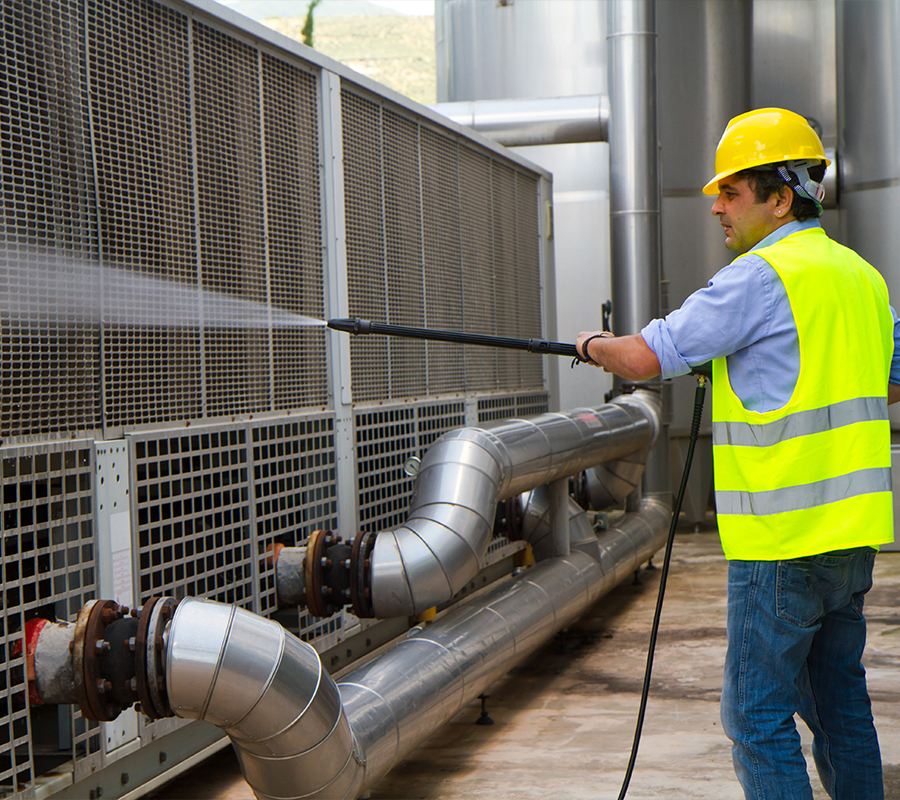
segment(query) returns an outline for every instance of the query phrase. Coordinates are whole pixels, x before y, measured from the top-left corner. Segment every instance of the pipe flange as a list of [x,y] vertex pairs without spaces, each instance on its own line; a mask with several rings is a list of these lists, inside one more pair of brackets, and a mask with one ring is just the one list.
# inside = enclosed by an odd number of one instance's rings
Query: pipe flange
[[371,557],[377,533],[369,531],[359,533],[354,540],[350,559],[350,596],[354,615],[361,618],[371,618],[375,617],[371,593]]
[[[147,716],[152,719],[175,716],[169,704],[166,683],[166,650],[165,645],[166,627],[172,618],[178,601],[170,597],[157,597],[148,612],[143,644],[136,646],[136,651],[139,646],[144,659],[144,670],[140,671],[144,678],[146,691],[150,704],[145,708],[142,701],[142,708]],[[155,715],[151,717],[150,710]]]
[[[329,530],[317,530],[312,532],[306,544],[307,552],[303,563],[306,582],[306,602],[308,610],[313,616],[322,617],[330,616],[336,610],[332,596],[333,592],[326,579],[325,568],[328,561],[326,551],[336,543],[340,541],[340,537],[335,538]],[[338,609],[340,604],[338,600]]]
[[83,717],[97,721],[113,721],[124,709],[111,696],[113,685],[103,674],[102,663],[109,650],[109,644],[104,637],[105,629],[124,616],[128,610],[111,601],[92,600],[85,604],[78,615],[73,643],[73,678],[75,698],[80,707]]

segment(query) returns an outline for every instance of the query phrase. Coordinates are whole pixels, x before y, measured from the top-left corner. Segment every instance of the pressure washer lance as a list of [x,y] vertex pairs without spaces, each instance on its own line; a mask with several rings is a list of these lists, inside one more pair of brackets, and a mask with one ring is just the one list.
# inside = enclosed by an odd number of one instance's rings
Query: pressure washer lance
[[356,335],[375,334],[499,348],[523,350],[533,353],[565,356],[575,358],[579,362],[583,362],[574,344],[562,343],[532,338],[528,339],[519,339],[488,335],[436,330],[378,323],[355,318],[340,318],[327,320],[327,326],[332,329]]
[[[624,800],[636,762],[648,697],[656,642],[676,529],[688,481],[696,443],[698,438],[707,378],[710,374],[710,364],[704,364],[693,368],[691,373],[697,375],[697,383],[688,450],[681,482],[674,506],[665,551],[655,612],[651,632],[638,716],[630,758],[618,799]],[[375,334],[522,350],[534,353],[573,357],[573,364],[585,362],[574,345],[535,339],[519,339],[417,328],[376,323],[354,318],[328,320],[327,327],[356,335]]]

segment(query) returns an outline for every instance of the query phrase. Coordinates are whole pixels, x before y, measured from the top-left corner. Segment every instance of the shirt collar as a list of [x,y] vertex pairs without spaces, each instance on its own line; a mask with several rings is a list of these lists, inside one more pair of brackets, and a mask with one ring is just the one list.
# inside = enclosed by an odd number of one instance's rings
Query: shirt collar
[[797,232],[813,228],[822,228],[818,218],[812,218],[804,221],[799,221],[795,220],[787,223],[771,233],[753,247],[751,248],[749,252],[772,245],[790,235]]

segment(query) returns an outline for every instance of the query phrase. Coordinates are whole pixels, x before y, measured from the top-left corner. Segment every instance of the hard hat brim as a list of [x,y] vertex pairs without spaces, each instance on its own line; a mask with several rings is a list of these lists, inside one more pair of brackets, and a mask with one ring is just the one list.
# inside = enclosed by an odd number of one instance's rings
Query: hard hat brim
[[[709,182],[703,187],[702,191],[703,195],[714,196],[719,193],[719,182],[730,176],[747,169],[751,169],[754,167],[744,167],[723,172],[718,174]],[[821,159],[827,167],[831,165],[831,160],[826,157]],[[765,166],[764,164],[753,166]],[[781,163],[779,162],[770,162],[773,163]],[[790,160],[786,158],[785,161]]]

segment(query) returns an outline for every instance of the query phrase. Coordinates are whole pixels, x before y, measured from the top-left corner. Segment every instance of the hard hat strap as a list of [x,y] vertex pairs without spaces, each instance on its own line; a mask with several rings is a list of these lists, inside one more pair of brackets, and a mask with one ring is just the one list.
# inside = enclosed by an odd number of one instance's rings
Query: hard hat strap
[[777,168],[778,173],[789,187],[799,196],[814,202],[819,212],[822,212],[822,202],[825,194],[823,185],[811,179],[808,170],[809,166],[816,166],[821,162],[808,160],[787,161],[785,166],[780,164]]

